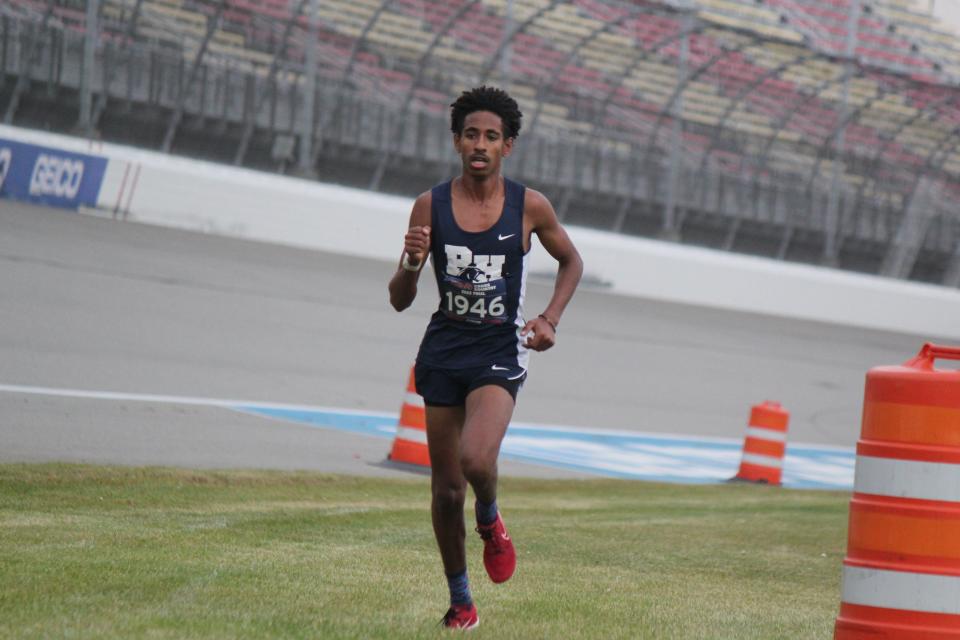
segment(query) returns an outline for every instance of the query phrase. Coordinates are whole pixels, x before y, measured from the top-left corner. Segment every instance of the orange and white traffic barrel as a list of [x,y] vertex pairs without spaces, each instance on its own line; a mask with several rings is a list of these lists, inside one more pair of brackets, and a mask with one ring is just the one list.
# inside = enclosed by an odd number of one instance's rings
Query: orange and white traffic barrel
[[776,485],[781,484],[786,445],[789,414],[778,402],[766,401],[765,403],[752,406],[739,469],[733,480],[739,480]]
[[857,446],[854,491],[850,504],[847,554],[843,564],[842,600],[835,626],[835,640],[882,638],[890,640],[960,640],[960,371],[934,369],[935,358],[960,360],[960,347],[948,347],[925,343],[918,356],[899,366],[873,368],[867,372],[861,434]]
[[388,457],[391,461],[407,463],[430,467],[430,463],[426,433],[425,409],[423,398],[417,393],[415,384],[414,369],[411,367],[407,388],[398,421],[396,434],[391,451]]

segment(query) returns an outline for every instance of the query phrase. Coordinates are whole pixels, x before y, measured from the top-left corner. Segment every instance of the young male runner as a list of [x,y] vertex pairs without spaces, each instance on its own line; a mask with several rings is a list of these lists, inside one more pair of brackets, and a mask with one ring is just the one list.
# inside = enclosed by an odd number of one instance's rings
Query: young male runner
[[[416,297],[419,274],[430,254],[440,295],[439,309],[431,316],[414,366],[416,387],[426,404],[426,428],[432,480],[432,521],[450,591],[451,605],[442,622],[448,628],[470,629],[480,623],[470,592],[466,569],[464,507],[467,483],[474,489],[477,531],[484,542],[484,566],[495,584],[508,580],[515,570],[516,554],[497,507],[497,456],[514,408],[516,395],[526,377],[529,350],[542,351],[554,346],[558,323],[582,275],[582,260],[545,196],[501,176],[501,161],[510,154],[520,129],[522,115],[515,100],[500,89],[481,87],[465,92],[450,106],[454,146],[462,161],[462,175],[419,195],[413,206],[401,261],[389,284],[390,302],[398,312],[408,308]],[[533,233],[559,265],[553,295],[546,309],[525,321],[523,307],[530,242]]]

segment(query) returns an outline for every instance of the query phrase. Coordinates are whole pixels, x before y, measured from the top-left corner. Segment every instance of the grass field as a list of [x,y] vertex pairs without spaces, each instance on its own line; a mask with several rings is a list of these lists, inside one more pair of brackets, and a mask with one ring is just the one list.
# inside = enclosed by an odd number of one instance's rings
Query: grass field
[[[450,636],[437,625],[447,605],[446,587],[429,522],[428,479],[417,475],[403,481],[295,473],[239,471],[223,472],[57,465],[0,465],[0,638],[426,638]],[[483,573],[479,538],[468,537],[469,568],[482,623],[470,638],[688,638],[773,639],[830,638],[839,603],[840,571],[844,550],[848,493],[792,491],[749,485],[692,486],[606,480],[558,481],[502,479],[500,504],[518,550],[518,571],[510,582],[494,586]]]

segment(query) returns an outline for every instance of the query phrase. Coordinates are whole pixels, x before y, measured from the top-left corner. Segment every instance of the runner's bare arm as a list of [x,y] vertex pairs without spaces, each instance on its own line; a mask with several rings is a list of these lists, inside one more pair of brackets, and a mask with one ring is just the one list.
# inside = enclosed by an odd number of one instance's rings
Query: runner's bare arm
[[426,191],[416,199],[410,217],[409,226],[404,238],[404,249],[396,271],[389,283],[390,303],[396,311],[402,311],[411,305],[417,294],[417,282],[430,251],[431,193]]
[[573,295],[580,280],[583,270],[583,263],[578,251],[561,225],[551,204],[547,198],[535,190],[526,189],[525,212],[531,233],[536,233],[541,244],[558,263],[558,267],[553,294],[549,303],[541,314],[527,322],[521,331],[521,336],[526,336],[532,332],[532,337],[528,337],[526,345],[536,351],[543,351],[553,346],[556,339],[556,330],[563,312]]

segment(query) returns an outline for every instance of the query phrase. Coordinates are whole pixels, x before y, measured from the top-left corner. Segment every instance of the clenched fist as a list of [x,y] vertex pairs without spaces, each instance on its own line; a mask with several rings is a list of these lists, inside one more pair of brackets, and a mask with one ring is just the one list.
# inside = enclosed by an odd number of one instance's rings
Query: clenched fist
[[413,226],[408,229],[404,239],[404,249],[408,257],[409,263],[413,265],[419,265],[426,257],[430,249],[431,235],[431,228],[428,226]]

